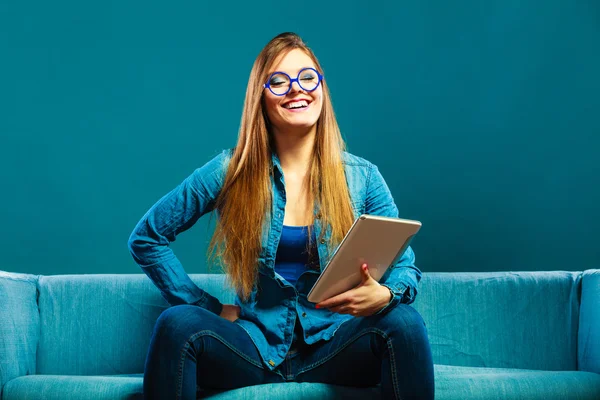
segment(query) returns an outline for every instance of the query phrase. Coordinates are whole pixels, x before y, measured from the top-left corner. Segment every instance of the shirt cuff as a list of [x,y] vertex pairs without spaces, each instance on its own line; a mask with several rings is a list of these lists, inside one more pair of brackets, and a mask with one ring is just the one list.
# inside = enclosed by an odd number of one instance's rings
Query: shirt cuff
[[222,311],[223,305],[217,298],[211,295],[204,291],[204,295],[197,301],[191,304],[207,309],[215,314],[220,316]]
[[393,287],[386,284],[380,284],[390,290],[392,297],[389,303],[373,315],[377,315],[385,313],[399,303],[405,303],[405,293],[409,291],[407,285],[403,284],[399,284],[399,287]]

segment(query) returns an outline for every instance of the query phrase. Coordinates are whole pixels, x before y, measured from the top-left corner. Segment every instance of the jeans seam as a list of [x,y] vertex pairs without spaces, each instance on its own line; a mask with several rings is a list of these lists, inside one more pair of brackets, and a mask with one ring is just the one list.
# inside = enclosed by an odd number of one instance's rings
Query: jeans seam
[[203,292],[200,297],[199,299],[192,303],[189,304],[192,305],[200,307],[206,309],[205,299],[206,299],[207,292]]
[[240,319],[239,317],[234,323],[245,331],[249,338],[250,338],[256,349],[260,356],[261,354],[262,353],[258,350],[259,348],[259,347],[254,339],[248,330],[242,325],[237,322],[241,320]]
[[396,371],[396,364],[395,357],[392,344],[391,342],[391,338],[388,337],[386,340],[387,345],[389,354],[390,356],[391,370],[390,372],[392,376],[392,380],[394,391],[395,397],[400,400],[402,400],[401,399],[398,386],[399,386]]
[[263,369],[262,365],[255,362],[244,354],[240,352],[232,346],[224,339],[220,336],[211,331],[204,330],[195,333],[186,340],[186,342],[181,351],[181,354],[178,372],[178,379],[177,386],[176,399],[180,399],[182,390],[183,378],[183,369],[185,357],[185,353],[190,346],[190,342],[195,340],[199,337],[204,336],[209,336],[213,337],[218,340],[227,347],[240,357],[258,368]]
[[375,333],[381,335],[387,342],[388,337],[384,332],[376,328],[370,328],[353,336],[349,339],[342,345],[337,348],[336,351],[317,361],[301,369],[296,375],[297,376],[326,362],[334,357],[347,347],[353,342],[359,338],[369,333]]
[[286,380],[293,380],[295,377],[292,370],[292,362],[290,358],[286,357],[285,359],[286,367]]
[[231,350],[236,354],[245,360],[258,368],[263,369],[262,363],[257,363],[246,355],[239,351],[233,346],[228,343],[225,339],[211,331],[200,331],[191,336],[189,340],[194,340],[198,337],[203,336],[211,336],[215,338]]
[[183,368],[185,357],[185,353],[189,347],[189,338],[184,345],[181,351],[179,367],[178,366],[178,371],[176,391],[176,397],[175,395],[176,400],[180,400],[181,396],[183,381]]

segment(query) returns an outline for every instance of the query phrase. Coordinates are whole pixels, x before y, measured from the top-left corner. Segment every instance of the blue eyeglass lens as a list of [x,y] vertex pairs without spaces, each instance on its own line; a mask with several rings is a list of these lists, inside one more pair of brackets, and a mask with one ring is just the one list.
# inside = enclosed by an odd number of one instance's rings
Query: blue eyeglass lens
[[315,90],[319,83],[319,78],[315,70],[305,70],[301,72],[299,78],[298,76],[300,86],[305,90],[310,91]]
[[277,73],[273,74],[269,82],[270,89],[276,94],[283,94],[288,91],[290,80],[285,74]]

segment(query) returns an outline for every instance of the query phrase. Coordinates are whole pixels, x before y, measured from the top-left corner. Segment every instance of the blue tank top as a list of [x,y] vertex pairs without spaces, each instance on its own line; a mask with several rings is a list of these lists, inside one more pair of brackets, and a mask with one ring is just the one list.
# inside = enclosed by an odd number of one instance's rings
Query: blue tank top
[[283,225],[282,233],[277,250],[274,268],[276,272],[292,285],[295,285],[300,275],[306,270],[319,264],[319,262],[314,229],[312,229],[312,248],[310,257],[307,251],[308,233],[308,226],[289,226]]
[[[314,229],[312,229],[312,245],[310,256],[307,251],[308,233],[308,226],[289,226],[283,225],[282,233],[277,250],[274,268],[276,272],[282,276],[286,281],[295,286],[296,282],[301,274],[308,269],[312,268],[319,269],[319,261]],[[292,349],[294,349],[299,341],[303,341],[303,332],[301,323],[297,315],[296,318],[292,342]]]

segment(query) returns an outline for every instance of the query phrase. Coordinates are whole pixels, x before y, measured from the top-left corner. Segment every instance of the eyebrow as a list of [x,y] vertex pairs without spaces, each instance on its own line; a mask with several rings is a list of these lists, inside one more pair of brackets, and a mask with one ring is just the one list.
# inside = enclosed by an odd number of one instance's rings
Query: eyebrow
[[297,75],[301,70],[308,68],[312,68],[316,70],[317,70],[317,67],[315,66],[304,66],[296,70],[294,74],[290,73],[286,71],[280,70],[273,70],[268,73],[269,76],[276,72],[284,72],[291,76]]

